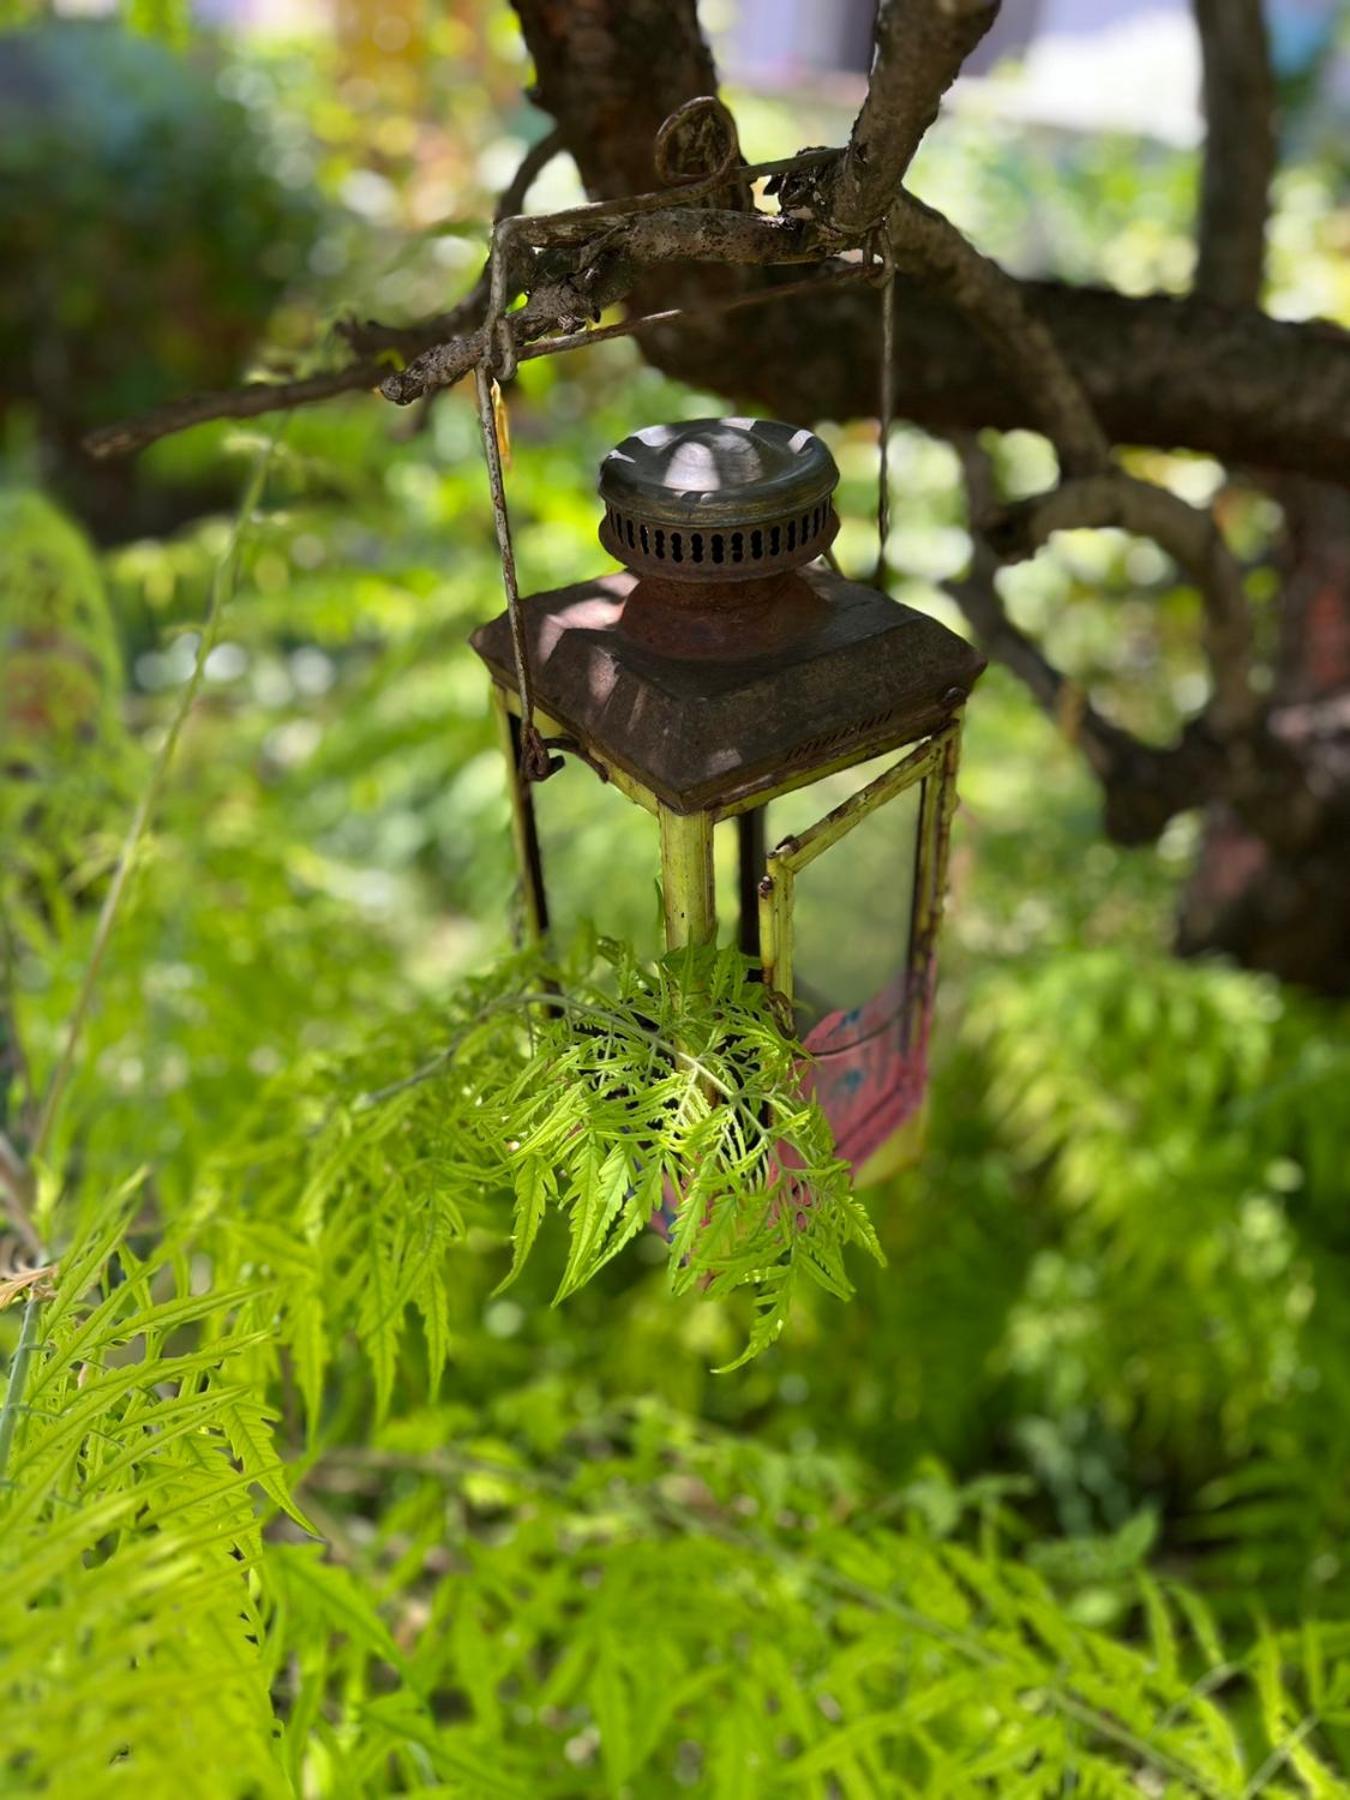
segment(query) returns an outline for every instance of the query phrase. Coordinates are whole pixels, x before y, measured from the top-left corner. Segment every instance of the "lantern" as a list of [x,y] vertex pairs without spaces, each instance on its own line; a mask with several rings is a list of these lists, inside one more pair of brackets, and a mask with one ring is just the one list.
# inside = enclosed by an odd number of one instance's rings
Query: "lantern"
[[[729,417],[649,427],[625,439],[602,462],[600,542],[624,569],[527,598],[476,632],[472,643],[489,668],[510,771],[514,831],[529,931],[549,931],[549,886],[539,831],[551,790],[535,795],[522,759],[542,776],[539,736],[525,737],[522,716],[585,764],[659,824],[659,876],[667,947],[716,941],[719,921],[715,836],[732,821],[738,944],[792,1007],[809,1057],[802,1080],[819,1098],[861,1185],[909,1161],[919,1146],[934,968],[963,705],[983,665],[976,650],[936,621],[838,573],[824,561],[839,524],[831,501],[839,474],[827,447],[810,431],[774,421]],[[592,897],[603,926],[603,893]]]

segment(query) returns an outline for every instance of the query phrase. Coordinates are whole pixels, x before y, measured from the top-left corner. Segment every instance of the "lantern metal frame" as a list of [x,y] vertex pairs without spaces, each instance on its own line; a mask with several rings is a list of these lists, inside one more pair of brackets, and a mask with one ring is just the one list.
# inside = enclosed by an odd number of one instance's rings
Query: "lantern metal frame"
[[[560,719],[535,702],[528,629],[521,611],[502,467],[496,378],[512,375],[518,361],[564,352],[659,325],[768,302],[837,283],[880,279],[882,312],[880,388],[881,461],[877,517],[881,570],[889,512],[888,441],[893,406],[894,270],[884,229],[858,245],[859,262],[832,260],[823,274],[692,308],[675,308],[516,346],[505,309],[507,252],[515,242],[583,242],[599,217],[625,216],[710,197],[721,187],[809,166],[834,153],[812,152],[771,164],[734,168],[729,156],[715,173],[678,188],[580,207],[549,216],[507,218],[494,227],[490,260],[489,309],[474,379],[508,609],[494,646],[474,638],[491,671],[491,704],[508,775],[512,835],[521,882],[523,929],[531,941],[543,941],[549,930],[549,905],[532,788],[562,767],[562,752],[572,755],[658,821],[664,933],[667,951],[715,942],[718,928],[714,847],[716,825],[734,818],[738,827],[741,949],[758,961],[766,984],[790,1008],[794,987],[794,899],[797,877],[877,810],[917,785],[919,798],[902,999],[876,1035],[900,1022],[899,1050],[921,1074],[932,1010],[936,938],[943,911],[964,701],[983,663],[974,652],[951,688],[912,711],[850,721],[846,748],[813,764],[789,764],[779,779],[763,765],[719,795],[714,784],[659,792],[622,763],[577,720]],[[766,809],[772,801],[899,750],[900,759],[807,827],[767,848]],[[926,1108],[921,1097],[854,1170],[861,1186],[914,1159],[921,1147]],[[819,547],[837,577],[841,573],[828,545],[834,531],[826,524]],[[614,555],[612,506],[608,504],[601,542]],[[622,556],[642,581],[640,560]]]
[[[856,751],[751,793],[694,812],[678,813],[645,784],[595,750],[587,753],[597,775],[658,820],[664,933],[667,951],[715,942],[718,924],[713,832],[718,824],[735,818],[739,828],[741,948],[759,962],[765,987],[790,1005],[794,995],[794,904],[796,878],[877,810],[917,786],[920,791],[905,975],[911,999],[904,1014],[906,1030],[928,1028],[936,942],[945,906],[951,826],[955,809],[962,723],[960,714],[921,742],[892,744],[889,751],[906,750],[899,760],[809,826],[765,849],[766,808],[774,801],[860,764]],[[532,943],[544,943],[548,932],[548,903],[532,786],[521,770],[519,698],[495,679],[491,683],[491,703],[508,776],[513,841],[520,872],[524,932]],[[921,1105],[854,1171],[858,1186],[870,1185],[912,1162],[921,1152],[926,1126],[926,1105]],[[562,723],[538,713],[543,729],[561,734]],[[747,909],[753,908],[754,942],[746,939]],[[908,1053],[916,1048],[907,1035],[902,1047]]]
[[[771,802],[891,751],[908,748],[907,756],[812,824],[763,853],[764,870],[755,883],[759,950],[767,982],[791,999],[791,889],[797,875],[877,808],[917,784],[926,783],[920,809],[915,880],[916,899],[937,883],[937,896],[926,903],[923,949],[930,947],[940,921],[951,817],[954,811],[961,726],[959,711],[946,725],[917,743],[906,737],[860,754],[854,750],[786,777],[782,781],[691,812],[681,812],[597,748],[588,746],[587,762],[598,776],[659,821],[663,870],[670,870],[672,892],[664,907],[667,950],[712,940],[716,927],[713,831],[725,820],[761,817]],[[513,843],[523,880],[524,924],[528,937],[539,942],[547,933],[548,907],[531,783],[521,774],[519,698],[494,677],[490,697],[500,747],[507,765]],[[563,723],[536,709],[536,718],[550,735],[566,736]]]

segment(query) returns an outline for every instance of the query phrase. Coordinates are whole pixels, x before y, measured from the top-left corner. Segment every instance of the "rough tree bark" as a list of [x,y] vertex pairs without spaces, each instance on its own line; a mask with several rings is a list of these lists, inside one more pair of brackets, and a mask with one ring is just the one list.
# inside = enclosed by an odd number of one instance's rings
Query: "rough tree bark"
[[[1104,786],[1107,829],[1124,842],[1150,841],[1179,810],[1203,805],[1207,826],[1199,868],[1183,902],[1178,944],[1190,952],[1222,947],[1247,963],[1332,992],[1350,992],[1350,724],[1343,658],[1350,635],[1350,523],[1311,482],[1286,480],[1292,564],[1281,602],[1282,664],[1318,686],[1296,703],[1281,671],[1269,711],[1228,733],[1210,711],[1165,757],[1135,743],[1082,703],[1074,709],[1078,739]],[[1016,298],[1051,338],[1109,440],[1201,448],[1236,468],[1350,474],[1350,449],[1312,419],[1320,378],[1309,364],[1322,351],[1343,367],[1348,341],[1334,329],[1279,327],[1259,314],[1268,192],[1276,163],[1275,100],[1260,0],[1194,0],[1204,54],[1207,135],[1194,297],[1135,299],[1048,283],[1024,284]],[[871,295],[844,291],[814,302],[649,334],[643,348],[667,372],[790,417],[846,417],[871,412],[878,311]],[[868,227],[894,203],[910,161],[961,61],[992,22],[997,4],[882,0],[872,83],[826,206],[842,226]],[[903,285],[896,411],[941,432],[1035,422],[1035,392],[1013,381],[967,306],[952,305],[931,265]],[[625,41],[597,8],[570,34],[561,7],[515,0],[540,75],[538,97],[555,118],[591,192],[613,194],[616,169],[645,184],[648,168],[617,120],[628,78]],[[1009,626],[996,599],[994,562],[964,589],[967,614],[989,649],[1011,663],[1054,717],[1064,717],[1063,678]],[[654,58],[664,77],[655,107],[675,108],[706,79],[706,58],[693,49],[693,5],[654,5],[643,25],[644,42],[665,23],[671,50]],[[1231,614],[1209,627],[1234,639],[1210,658],[1216,689],[1245,675],[1251,651]],[[1057,496],[1062,523],[1114,523],[1151,530],[1115,497],[1076,514]],[[573,83],[578,38],[584,39],[586,83]],[[1347,418],[1343,372],[1333,379],[1336,412]],[[1195,563],[1175,541],[1168,546],[1194,575]],[[647,7],[613,6],[629,22]]]
[[[124,452],[202,417],[249,415],[383,382],[385,395],[405,403],[457,380],[477,361],[578,324],[619,300],[635,313],[793,279],[792,262],[852,252],[895,272],[899,324],[894,412],[958,442],[967,474],[976,554],[968,576],[951,589],[988,651],[1007,663],[1081,747],[1103,787],[1107,830],[1123,842],[1151,841],[1179,811],[1206,810],[1206,851],[1182,913],[1183,949],[1227,948],[1245,962],[1334,993],[1350,991],[1350,728],[1345,695],[1350,577],[1350,336],[1325,322],[1277,323],[1259,311],[1268,193],[1275,162],[1274,96],[1259,0],[1193,0],[1204,49],[1208,131],[1192,295],[1139,297],[1010,278],[901,185],[914,153],[962,61],[995,19],[999,0],[880,0],[870,89],[846,148],[783,186],[780,215],[750,206],[743,188],[721,187],[635,219],[569,222],[528,237],[511,281],[528,301],[489,335],[484,280],[452,311],[408,327],[350,322],[348,365],[304,382],[196,397],[95,437],[102,454]],[[1005,617],[997,573],[1066,525],[1115,525],[1147,534],[1170,554],[1201,593],[1212,698],[1171,747],[1145,746],[1109,722]],[[513,0],[537,72],[532,97],[555,121],[548,147],[569,151],[593,200],[615,200],[657,187],[654,139],[667,116],[717,88],[694,0]],[[780,416],[808,420],[874,413],[878,301],[861,283],[785,304],[647,329],[638,338],[645,356],[668,373]],[[1241,572],[1213,519],[1160,488],[1128,478],[1113,459],[1117,443],[1195,448],[1271,488],[1287,508],[1289,545],[1276,667],[1259,665]],[[1061,485],[1015,508],[1001,507],[972,432],[1023,424],[1046,432],[1059,454]],[[540,158],[533,158],[504,200],[503,213],[519,210]],[[379,361],[390,346],[412,360],[394,376]],[[704,144],[690,172],[726,167]]]
[[[1291,752],[1311,788],[1333,798],[1335,827],[1303,844],[1282,846],[1250,826],[1221,795],[1207,800],[1198,866],[1183,896],[1178,924],[1178,946],[1185,952],[1223,951],[1252,966],[1274,970],[1286,978],[1342,994],[1350,987],[1350,824],[1343,801],[1350,790],[1350,491],[1296,475],[1269,479],[1270,458],[1259,453],[1231,460],[1252,467],[1284,509],[1285,527],[1281,592],[1269,700],[1270,732]],[[1203,95],[1207,129],[1197,234],[1196,294],[1233,308],[1258,308],[1264,284],[1269,193],[1277,162],[1276,98],[1261,0],[1192,0],[1203,52]]]

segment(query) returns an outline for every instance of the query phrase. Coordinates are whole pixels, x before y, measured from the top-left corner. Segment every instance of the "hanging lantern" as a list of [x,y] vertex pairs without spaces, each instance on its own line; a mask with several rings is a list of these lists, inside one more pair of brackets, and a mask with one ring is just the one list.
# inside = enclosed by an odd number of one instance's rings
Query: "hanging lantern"
[[[573,753],[578,781],[600,778],[659,823],[659,876],[667,947],[716,941],[719,925],[715,837],[733,831],[738,944],[791,1006],[810,1060],[802,1080],[821,1100],[840,1149],[864,1186],[911,1159],[919,1147],[934,973],[963,705],[984,664],[975,649],[934,620],[835,572],[823,560],[839,526],[832,501],[839,474],[827,447],[810,431],[774,421],[730,417],[649,427],[622,441],[600,467],[601,543],[624,569],[527,598],[475,633],[472,643],[489,668],[509,763],[515,838],[529,931],[542,937],[549,929],[549,888],[539,829],[554,790],[531,785],[560,766],[550,749]],[[484,434],[497,483],[496,445],[481,377]],[[498,528],[514,596],[505,507],[498,505]],[[604,927],[604,892],[589,895],[590,909]]]

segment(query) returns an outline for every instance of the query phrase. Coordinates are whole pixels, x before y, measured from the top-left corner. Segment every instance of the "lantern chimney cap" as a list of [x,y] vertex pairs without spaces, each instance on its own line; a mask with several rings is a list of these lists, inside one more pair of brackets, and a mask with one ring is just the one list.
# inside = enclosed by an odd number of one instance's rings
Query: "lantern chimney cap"
[[830,499],[840,475],[826,444],[808,429],[776,421],[732,416],[649,426],[622,440],[601,463],[599,492],[607,507],[600,534],[607,551],[636,572],[699,581],[752,579],[804,564],[824,552],[837,527]]

